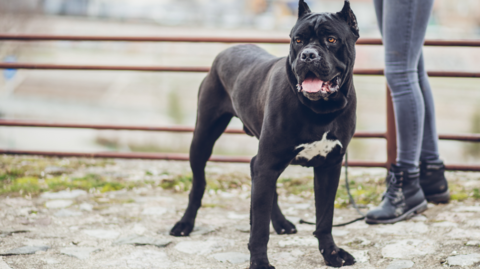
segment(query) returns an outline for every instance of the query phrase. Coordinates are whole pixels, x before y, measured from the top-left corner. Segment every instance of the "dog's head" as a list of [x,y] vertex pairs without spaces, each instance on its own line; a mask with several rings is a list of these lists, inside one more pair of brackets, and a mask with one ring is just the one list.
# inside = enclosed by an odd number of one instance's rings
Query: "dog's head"
[[356,19],[348,0],[346,0],[343,9],[336,13],[312,13],[304,1],[300,0],[298,19],[290,34],[291,39],[290,52],[287,63],[287,71],[290,83],[302,102],[317,113],[328,113],[345,107],[351,84],[352,73],[355,57],[355,44],[360,35]]

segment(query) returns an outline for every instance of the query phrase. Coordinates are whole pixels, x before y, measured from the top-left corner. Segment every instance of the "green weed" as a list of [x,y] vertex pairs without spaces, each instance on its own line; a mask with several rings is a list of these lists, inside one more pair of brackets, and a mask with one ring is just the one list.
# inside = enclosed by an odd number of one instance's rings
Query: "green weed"
[[284,189],[287,193],[292,194],[298,195],[304,192],[313,192],[313,179],[311,178],[294,178],[296,179],[288,178],[280,178],[277,182],[277,187]]
[[173,189],[176,191],[187,191],[190,189],[192,182],[192,175],[190,174],[186,174],[184,175],[178,175],[171,179],[167,179],[163,180],[160,184],[160,187],[164,189]]
[[[108,160],[80,159],[76,158],[42,158],[15,156],[0,156],[0,194],[27,194],[36,195],[45,191],[58,191],[68,189],[79,189],[88,190],[95,189],[101,192],[115,191],[126,188],[129,189],[144,183],[142,182],[132,183],[119,180],[113,181],[109,178],[94,174],[89,174],[80,178],[72,178],[67,175],[70,171],[77,169],[93,166],[105,166],[115,162]],[[62,168],[55,171],[65,171],[65,173],[61,172],[61,177],[58,172],[53,172],[50,175],[45,173],[48,166]]]
[[22,177],[16,179],[12,181],[12,184],[6,185],[5,184],[3,189],[0,189],[0,193],[18,192],[25,193],[35,193],[39,191],[40,189],[38,179],[33,177]]

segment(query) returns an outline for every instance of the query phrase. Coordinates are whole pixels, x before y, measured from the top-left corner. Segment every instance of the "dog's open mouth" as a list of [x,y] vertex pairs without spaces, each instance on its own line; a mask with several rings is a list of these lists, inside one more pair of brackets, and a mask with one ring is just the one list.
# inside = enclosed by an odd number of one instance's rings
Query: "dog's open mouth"
[[324,81],[320,79],[314,74],[312,72],[308,72],[305,78],[302,83],[297,85],[299,92],[313,93],[317,93],[330,94],[336,92],[339,88],[340,79],[337,75],[332,79],[329,81]]

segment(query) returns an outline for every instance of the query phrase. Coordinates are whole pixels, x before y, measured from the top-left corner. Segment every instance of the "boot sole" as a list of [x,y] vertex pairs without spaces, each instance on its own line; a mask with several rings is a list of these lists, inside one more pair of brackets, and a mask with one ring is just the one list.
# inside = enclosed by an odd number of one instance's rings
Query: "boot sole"
[[365,220],[367,224],[391,224],[404,220],[411,218],[414,216],[427,210],[427,202],[425,199],[423,202],[406,212],[400,216],[392,219],[382,219],[384,220],[370,219],[366,218],[366,220]]
[[425,197],[428,202],[437,203],[448,203],[450,199],[450,194],[448,189],[447,191],[443,192],[444,193],[430,195],[426,196]]

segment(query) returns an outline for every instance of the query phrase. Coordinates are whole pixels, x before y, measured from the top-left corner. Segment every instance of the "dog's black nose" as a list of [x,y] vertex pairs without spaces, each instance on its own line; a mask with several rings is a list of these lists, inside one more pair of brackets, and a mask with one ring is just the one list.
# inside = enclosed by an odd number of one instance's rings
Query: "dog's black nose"
[[312,61],[320,59],[319,58],[318,52],[315,50],[310,48],[305,48],[301,54],[301,60],[307,62]]

